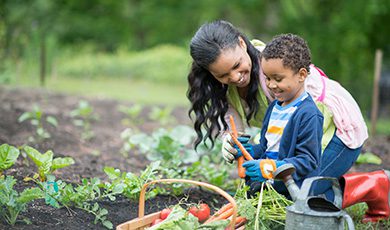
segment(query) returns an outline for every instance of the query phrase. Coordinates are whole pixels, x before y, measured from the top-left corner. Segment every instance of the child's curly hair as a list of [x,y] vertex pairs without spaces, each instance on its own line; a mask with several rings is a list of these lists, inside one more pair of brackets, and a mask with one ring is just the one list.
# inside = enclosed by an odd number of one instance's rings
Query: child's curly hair
[[266,60],[271,59],[275,59],[279,58],[283,60],[283,65],[290,68],[296,72],[298,72],[300,68],[305,68],[309,73],[309,67],[311,63],[311,54],[309,49],[305,40],[298,36],[293,34],[282,34],[274,37],[266,46],[261,55]]

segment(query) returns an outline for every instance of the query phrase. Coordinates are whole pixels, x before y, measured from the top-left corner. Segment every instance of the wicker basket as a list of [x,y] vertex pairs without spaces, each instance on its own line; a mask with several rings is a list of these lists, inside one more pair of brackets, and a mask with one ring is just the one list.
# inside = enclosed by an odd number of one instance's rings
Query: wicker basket
[[[207,183],[189,180],[183,179],[163,179],[159,180],[155,180],[148,183],[144,185],[140,193],[139,204],[138,218],[128,221],[117,226],[115,230],[140,230],[150,226],[150,225],[154,220],[159,218],[161,211],[157,212],[144,216],[145,199],[145,195],[147,187],[153,184],[160,183],[187,183],[201,186],[212,190],[218,193],[224,197],[232,204],[233,208],[233,213],[230,225],[230,229],[234,229],[235,224],[237,215],[237,208],[235,200],[230,195],[220,188],[213,185]],[[244,229],[244,225],[243,227],[238,229]]]

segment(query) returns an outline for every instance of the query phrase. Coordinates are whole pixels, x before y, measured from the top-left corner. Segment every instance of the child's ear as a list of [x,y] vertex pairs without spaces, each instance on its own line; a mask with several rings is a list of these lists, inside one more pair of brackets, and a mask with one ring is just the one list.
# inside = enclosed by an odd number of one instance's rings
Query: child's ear
[[239,43],[240,47],[242,47],[245,51],[247,48],[247,46],[244,40],[240,35],[239,38]]
[[306,68],[301,68],[298,73],[299,73],[299,81],[304,82],[302,81],[306,81],[305,80],[308,75],[308,72]]

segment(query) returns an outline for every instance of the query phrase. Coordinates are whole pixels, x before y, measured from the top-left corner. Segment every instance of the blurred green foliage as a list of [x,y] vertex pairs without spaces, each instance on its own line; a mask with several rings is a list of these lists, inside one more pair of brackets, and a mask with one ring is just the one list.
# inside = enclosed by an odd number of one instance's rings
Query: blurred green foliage
[[390,19],[390,0],[319,0],[315,1],[303,0],[281,0],[277,1],[243,0],[237,1],[209,0],[169,0],[165,1],[153,0],[144,1],[136,0],[119,0],[115,1],[95,0],[78,1],[74,0],[61,1],[41,0],[2,0],[0,4],[0,84],[12,82],[15,75],[27,73],[36,79],[39,72],[46,72],[51,76],[55,74],[80,77],[104,76],[148,79],[155,81],[185,82],[185,77],[189,67],[188,42],[200,25],[207,21],[222,19],[230,21],[251,38],[257,38],[267,42],[276,34],[289,32],[298,34],[307,40],[311,49],[314,63],[321,68],[332,78],[344,85],[362,106],[363,112],[367,116],[371,101],[375,50],[381,48],[384,52],[384,68],[390,64],[386,54],[390,51],[388,39],[390,32],[387,23]]
[[186,49],[177,46],[167,45],[161,45],[141,52],[129,52],[121,51],[114,53],[100,53],[93,55],[86,53],[77,54],[72,57],[68,56],[58,61],[57,75],[81,78],[89,77],[93,78],[105,76],[106,77],[125,77],[134,80],[146,80],[158,82],[165,82],[186,84],[186,75],[189,69],[190,57]]

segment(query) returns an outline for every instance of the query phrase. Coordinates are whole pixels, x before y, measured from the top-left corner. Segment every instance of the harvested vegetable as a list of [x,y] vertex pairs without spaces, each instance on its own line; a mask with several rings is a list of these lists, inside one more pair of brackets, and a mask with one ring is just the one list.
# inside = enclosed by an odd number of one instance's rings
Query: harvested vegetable
[[232,204],[230,203],[227,204],[222,207],[209,218],[205,223],[208,223],[214,220],[218,217],[223,213],[233,208]]
[[159,218],[154,220],[153,220],[150,226],[153,226],[163,221],[164,220]]
[[172,207],[171,212],[165,220],[157,219],[162,221],[146,229],[153,230],[192,230],[196,229],[203,230],[224,230],[229,224],[229,220],[224,220],[214,221],[211,223],[206,223],[201,225],[198,221],[198,218],[188,212],[179,205],[175,205],[177,206]]
[[234,123],[234,119],[232,115],[231,114],[229,118],[230,120],[231,134],[233,139],[236,144],[240,149],[243,155],[243,156],[238,157],[237,162],[237,166],[238,176],[242,178],[245,178],[245,168],[241,165],[244,163],[245,159],[248,160],[250,160],[249,156],[251,156],[241,144],[236,142],[240,142],[236,139],[238,138],[238,134],[236,126],[236,123]]
[[171,212],[167,218],[161,222],[147,229],[152,230],[166,230],[168,229],[173,230],[191,230],[195,229],[199,226],[198,219],[192,215],[191,215],[184,209],[179,205],[177,205],[173,207]]
[[210,216],[210,208],[207,204],[203,203],[199,204],[200,205],[190,207],[189,212],[193,215],[198,218],[199,222],[203,222],[202,223],[207,220]]
[[160,219],[165,220],[169,215],[172,211],[172,209],[168,208],[163,209],[160,213]]
[[[255,197],[251,198],[247,198],[246,192],[250,188],[244,184],[246,182],[242,182],[240,186],[238,187],[235,198],[238,206],[238,215],[244,217],[248,220],[245,224],[246,229],[273,229],[277,228],[284,225],[285,220],[286,216],[286,207],[292,205],[292,201],[289,200],[284,196],[278,193],[269,182],[263,184],[264,188],[262,196],[262,200],[259,192]],[[259,212],[258,217],[259,224],[258,228],[255,227],[256,214],[257,210]]]

